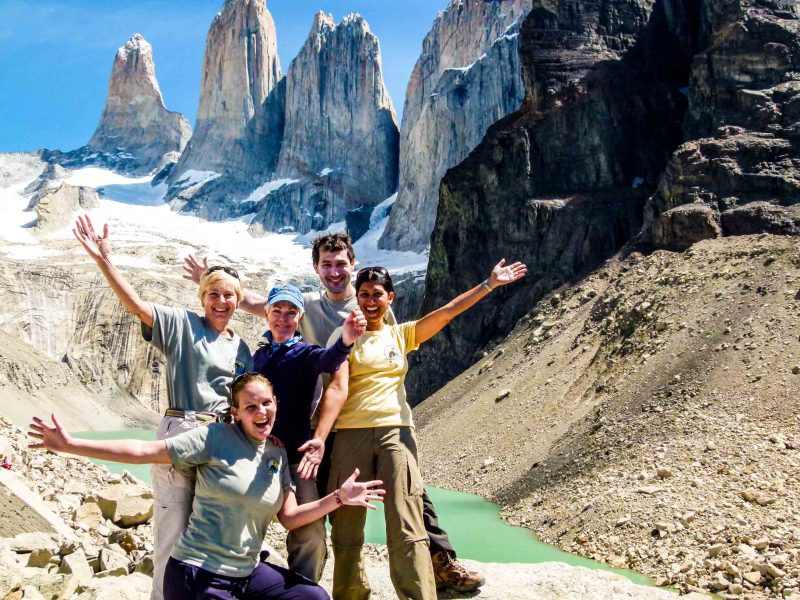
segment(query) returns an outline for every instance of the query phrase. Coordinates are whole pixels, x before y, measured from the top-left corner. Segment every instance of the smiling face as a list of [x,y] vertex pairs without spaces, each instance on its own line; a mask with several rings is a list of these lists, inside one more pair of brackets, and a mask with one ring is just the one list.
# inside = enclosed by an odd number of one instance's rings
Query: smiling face
[[322,284],[328,292],[329,296],[333,299],[342,299],[348,296],[352,295],[351,282],[351,278],[355,262],[351,260],[346,249],[336,251],[320,250],[320,255],[319,262],[314,265],[314,270],[318,275]]
[[387,292],[383,284],[372,281],[368,281],[361,284],[357,292],[357,299],[359,307],[367,320],[367,331],[373,331],[381,329],[383,325],[383,317],[395,297],[393,292]]
[[281,343],[290,339],[293,337],[299,326],[302,316],[302,312],[297,306],[290,302],[285,300],[281,300],[273,304],[268,305],[266,309],[266,317],[273,341]]
[[264,442],[270,434],[274,425],[277,411],[277,401],[270,386],[262,381],[251,381],[236,393],[236,404],[231,409],[234,417],[240,424],[245,434],[252,440],[258,442]]
[[229,322],[237,307],[237,295],[233,284],[222,280],[208,287],[203,296],[202,300],[204,311],[204,315],[207,321],[212,328],[219,333],[225,331]]

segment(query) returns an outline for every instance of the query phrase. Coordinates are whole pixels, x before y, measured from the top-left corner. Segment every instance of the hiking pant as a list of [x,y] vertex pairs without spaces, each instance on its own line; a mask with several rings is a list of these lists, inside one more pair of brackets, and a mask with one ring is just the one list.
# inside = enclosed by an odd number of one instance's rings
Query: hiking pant
[[[173,548],[187,526],[191,512],[195,481],[194,473],[177,470],[171,465],[158,464],[153,466],[151,472],[154,503],[153,525],[154,555],[153,587],[150,600],[164,600],[163,586],[164,573]],[[160,440],[169,438],[194,429],[202,423],[191,418],[165,416],[160,423],[155,437]]]
[[191,600],[208,599],[231,600],[260,600],[268,598],[272,600],[329,600],[329,596],[324,589],[290,570],[271,564],[258,563],[252,573],[246,577],[229,577],[217,574],[187,563],[170,558],[166,567],[164,590],[166,600]]
[[[426,531],[428,535],[431,555],[442,550],[454,557],[458,556],[452,544],[446,531],[440,526],[435,508],[426,490],[423,489],[422,499],[423,503],[423,515]],[[336,432],[331,432],[326,441],[326,450],[316,478],[319,497],[326,495],[328,488],[327,484],[330,473],[331,457],[331,450],[335,441]]]
[[[326,531],[323,517],[307,525],[288,532],[286,541],[289,567],[313,582],[318,582],[321,577],[327,557]],[[298,464],[290,465],[290,472],[292,480],[295,485],[295,494],[298,505],[312,502],[319,499],[316,479],[302,480],[298,474]]]
[[[423,485],[416,459],[416,442],[411,427],[379,427],[338,430],[332,452],[331,472],[328,484],[329,491],[336,489],[350,476],[356,467],[360,469],[359,481],[381,479],[386,493],[384,501],[390,574],[397,596],[402,600],[435,600],[437,596],[428,543],[428,537],[424,527],[422,499]],[[334,557],[333,600],[369,600],[371,593],[364,568],[362,552],[366,511],[364,507],[342,506],[330,514]]]

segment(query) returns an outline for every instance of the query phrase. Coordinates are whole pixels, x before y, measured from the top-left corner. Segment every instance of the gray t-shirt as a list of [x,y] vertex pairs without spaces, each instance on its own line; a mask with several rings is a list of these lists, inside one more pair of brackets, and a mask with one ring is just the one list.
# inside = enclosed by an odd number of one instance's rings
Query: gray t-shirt
[[285,449],[274,446],[269,440],[261,443],[250,440],[237,424],[214,423],[165,440],[174,465],[179,468],[196,467],[197,479],[191,515],[186,529],[172,551],[173,558],[218,574],[230,577],[245,577],[251,574],[256,565],[268,525],[282,506],[285,489],[293,489]]
[[[305,312],[299,327],[300,332],[306,342],[325,347],[332,332],[340,326],[349,313],[359,307],[355,295],[340,301],[330,300],[324,290],[304,293],[303,297],[305,308]],[[396,324],[396,320],[390,307],[384,318],[389,325]]]
[[251,354],[245,342],[236,333],[230,339],[223,336],[207,325],[205,318],[184,309],[151,304],[154,321],[152,329],[142,323],[143,338],[162,351],[166,358],[167,378],[167,396],[170,409],[189,411],[219,412],[227,408],[231,382],[234,376],[246,371],[251,361]]

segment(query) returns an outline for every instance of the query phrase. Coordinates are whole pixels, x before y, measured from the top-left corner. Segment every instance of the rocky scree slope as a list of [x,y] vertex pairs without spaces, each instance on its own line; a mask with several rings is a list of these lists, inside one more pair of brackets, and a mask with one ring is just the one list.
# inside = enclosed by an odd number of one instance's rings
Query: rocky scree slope
[[422,469],[428,483],[480,494],[502,505],[506,519],[532,529],[542,540],[574,552],[649,574],[660,584],[687,590],[717,591],[725,598],[796,597],[800,592],[800,342],[800,248],[796,238],[763,234],[702,241],[684,253],[658,251],[646,257],[635,251],[614,257],[582,280],[550,292],[522,318],[505,341],[487,350],[483,359],[415,409]]

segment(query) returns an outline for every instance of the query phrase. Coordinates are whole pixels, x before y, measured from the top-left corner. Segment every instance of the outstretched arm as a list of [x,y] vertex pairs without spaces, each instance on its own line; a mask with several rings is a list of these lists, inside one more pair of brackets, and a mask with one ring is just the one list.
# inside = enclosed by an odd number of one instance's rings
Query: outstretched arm
[[28,435],[39,441],[29,444],[29,448],[39,448],[98,459],[131,464],[168,464],[172,462],[164,440],[146,441],[130,439],[114,440],[86,440],[73,438],[60,424],[56,417],[52,414],[52,425],[37,417],[33,418]]
[[[243,288],[243,299],[238,308],[259,317],[264,317],[266,306],[266,298],[251,290]],[[190,280],[199,285],[202,275],[208,270],[209,266],[208,260],[204,257],[201,261],[191,254],[184,258],[184,278]]]
[[342,505],[366,507],[373,510],[377,507],[370,505],[370,501],[382,501],[385,490],[381,489],[382,481],[356,482],[355,480],[361,472],[357,468],[352,475],[334,492],[316,501],[300,505],[297,504],[294,492],[290,491],[285,494],[283,504],[277,515],[280,523],[288,530],[296,529],[319,519]]
[[301,479],[309,479],[317,476],[318,469],[325,453],[325,442],[347,397],[348,391],[349,363],[345,361],[331,377],[330,383],[325,390],[321,399],[319,407],[320,414],[318,424],[313,437],[297,450],[304,453],[298,468]]
[[110,261],[111,247],[109,226],[105,223],[102,236],[96,233],[88,216],[79,216],[72,231],[75,236],[100,269],[112,289],[125,308],[149,327],[153,326],[153,313],[150,304],[142,300],[141,298],[125,278]]
[[455,317],[469,309],[494,289],[522,278],[527,272],[527,268],[523,263],[517,262],[505,267],[505,259],[502,260],[495,266],[487,280],[455,298],[447,304],[416,321],[415,336],[417,346],[428,340],[437,333]]

